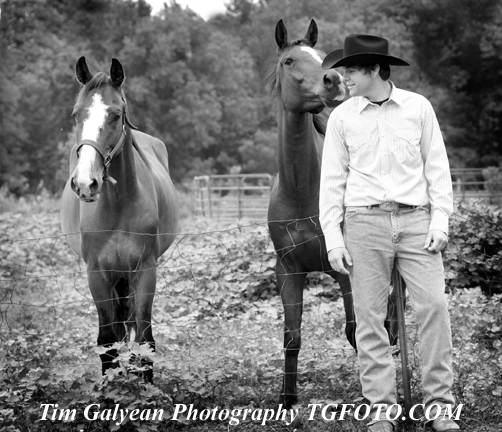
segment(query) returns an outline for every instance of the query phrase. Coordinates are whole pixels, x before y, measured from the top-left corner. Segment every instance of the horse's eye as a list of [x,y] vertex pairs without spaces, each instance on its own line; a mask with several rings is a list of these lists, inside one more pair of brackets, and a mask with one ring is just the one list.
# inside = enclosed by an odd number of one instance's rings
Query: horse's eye
[[119,114],[114,114],[112,117],[112,121],[115,122],[117,122],[119,119],[120,121],[121,115]]
[[284,64],[288,66],[292,64],[293,63],[293,59],[289,58],[287,58],[284,60]]

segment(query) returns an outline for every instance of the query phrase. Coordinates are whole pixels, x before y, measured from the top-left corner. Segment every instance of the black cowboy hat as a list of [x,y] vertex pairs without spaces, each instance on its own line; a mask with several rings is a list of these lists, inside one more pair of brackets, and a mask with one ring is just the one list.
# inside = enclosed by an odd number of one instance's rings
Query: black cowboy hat
[[355,34],[345,37],[344,48],[333,51],[326,56],[322,64],[324,70],[338,67],[363,63],[374,63],[401,66],[409,66],[408,62],[388,54],[388,41],[387,39],[371,35]]

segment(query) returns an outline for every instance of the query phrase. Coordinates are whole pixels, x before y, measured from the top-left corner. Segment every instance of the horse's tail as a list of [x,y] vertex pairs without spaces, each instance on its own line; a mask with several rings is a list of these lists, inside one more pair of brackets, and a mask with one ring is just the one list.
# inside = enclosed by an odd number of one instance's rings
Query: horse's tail
[[122,341],[127,342],[135,340],[136,329],[134,301],[135,296],[130,291],[129,282],[127,278],[121,278],[116,284],[114,288],[114,306],[113,329],[118,341]]

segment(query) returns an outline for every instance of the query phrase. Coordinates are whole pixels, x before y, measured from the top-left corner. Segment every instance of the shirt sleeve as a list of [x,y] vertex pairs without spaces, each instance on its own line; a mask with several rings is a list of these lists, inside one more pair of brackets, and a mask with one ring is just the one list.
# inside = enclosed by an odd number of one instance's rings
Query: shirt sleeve
[[431,221],[429,230],[438,229],[448,234],[448,226],[449,218],[453,211],[453,197],[451,177],[446,149],[436,116],[432,106],[427,100],[424,107],[422,140],[421,147],[422,155],[424,162],[424,173],[427,181],[429,198],[431,206]]
[[345,247],[341,226],[343,219],[344,198],[348,173],[349,154],[343,140],[340,129],[339,121],[337,121],[335,111],[333,111],[329,118],[324,143],[321,170],[320,197],[319,207],[320,209],[320,223],[325,236],[325,240],[328,251],[335,248]]

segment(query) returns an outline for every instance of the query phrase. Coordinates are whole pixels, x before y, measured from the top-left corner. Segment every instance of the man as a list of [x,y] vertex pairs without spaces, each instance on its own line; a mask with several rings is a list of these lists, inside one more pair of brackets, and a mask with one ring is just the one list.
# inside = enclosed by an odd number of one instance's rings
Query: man
[[[389,79],[391,66],[410,66],[407,62],[389,54],[387,39],[369,35],[350,35],[345,39],[344,48],[330,53],[323,62],[323,69],[343,67],[345,84],[351,97],[333,111],[329,118],[323,152],[320,199],[320,219],[328,250],[328,257],[333,269],[351,277],[357,326],[356,338],[363,396],[371,403],[371,420],[368,425],[370,432],[393,432],[396,428],[391,406],[397,403],[394,363],[391,356],[388,337],[384,325],[392,269],[395,264],[407,285],[420,328],[419,332],[425,412],[429,408],[432,419],[436,410],[442,412],[430,425],[438,432],[459,430],[459,426],[445,415],[448,407],[453,411],[455,402],[451,389],[453,381],[451,362],[452,349],[450,323],[445,296],[444,271],[440,251],[446,247],[448,240],[448,220],[453,210],[451,180],[446,150],[434,111],[428,100],[417,94],[397,88]],[[344,225],[343,234],[340,225],[343,219]]]

